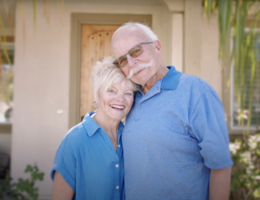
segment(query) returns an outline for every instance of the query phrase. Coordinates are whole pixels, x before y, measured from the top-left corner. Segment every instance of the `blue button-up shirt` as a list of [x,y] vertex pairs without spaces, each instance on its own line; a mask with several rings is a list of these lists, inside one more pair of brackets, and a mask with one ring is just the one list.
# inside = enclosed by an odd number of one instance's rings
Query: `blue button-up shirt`
[[229,151],[229,139],[222,104],[216,93],[211,86],[201,79],[197,77],[177,72],[174,67],[169,67],[169,71],[163,79],[158,81],[150,90],[146,95],[140,90],[136,93],[135,102],[127,118],[125,127],[122,138],[123,143],[125,166],[125,188],[126,200],[204,200],[208,199],[209,193],[209,186],[210,170],[224,168],[232,165],[232,162]]
[[90,117],[94,112],[89,112],[85,117],[82,122],[71,129],[62,141],[56,153],[54,164],[51,171],[51,178],[54,179],[54,171],[58,171],[69,185],[74,190],[75,194],[73,199],[80,200],[120,200],[124,199],[124,167],[122,146],[121,141],[121,137],[124,126],[121,121],[118,132],[118,147],[116,152],[109,137],[99,125]]

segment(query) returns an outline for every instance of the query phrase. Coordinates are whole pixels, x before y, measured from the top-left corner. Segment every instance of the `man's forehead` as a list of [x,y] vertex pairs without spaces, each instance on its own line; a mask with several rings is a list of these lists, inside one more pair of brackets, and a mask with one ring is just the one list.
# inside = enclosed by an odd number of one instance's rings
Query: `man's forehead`
[[114,47],[115,48],[121,47],[130,48],[142,42],[147,42],[148,40],[147,36],[143,32],[136,30],[122,30],[116,34],[113,38],[111,44],[112,51]]
[[133,38],[147,38],[147,36],[143,30],[135,28],[133,29],[128,28],[130,29],[125,28],[115,34],[117,35],[113,36],[116,38],[130,38],[128,37]]

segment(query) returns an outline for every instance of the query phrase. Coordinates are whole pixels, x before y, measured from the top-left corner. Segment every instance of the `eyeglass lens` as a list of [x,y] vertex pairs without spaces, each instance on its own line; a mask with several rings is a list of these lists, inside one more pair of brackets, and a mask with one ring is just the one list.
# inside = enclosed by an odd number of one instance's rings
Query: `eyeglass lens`
[[[137,45],[131,49],[130,49],[128,53],[131,57],[135,58],[142,54],[144,50],[141,44]],[[116,64],[120,67],[122,67],[128,63],[126,55],[124,55],[122,56],[116,60]]]

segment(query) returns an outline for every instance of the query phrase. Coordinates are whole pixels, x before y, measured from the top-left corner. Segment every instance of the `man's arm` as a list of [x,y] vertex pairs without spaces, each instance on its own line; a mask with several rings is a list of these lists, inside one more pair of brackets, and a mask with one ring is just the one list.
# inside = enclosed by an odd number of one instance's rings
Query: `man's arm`
[[73,190],[64,179],[60,173],[56,171],[55,170],[54,178],[53,189],[52,196],[52,200],[71,200],[73,198],[74,192]]
[[211,169],[210,179],[209,190],[209,199],[212,200],[228,200],[229,198],[230,190],[231,172],[231,167],[226,167],[228,168],[218,169]]

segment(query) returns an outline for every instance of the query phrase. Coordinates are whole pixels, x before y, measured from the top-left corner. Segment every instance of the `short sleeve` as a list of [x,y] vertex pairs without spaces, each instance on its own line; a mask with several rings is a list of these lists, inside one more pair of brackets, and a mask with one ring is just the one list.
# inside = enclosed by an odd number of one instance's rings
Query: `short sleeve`
[[192,134],[198,139],[198,145],[200,148],[200,153],[204,159],[204,163],[208,168],[213,169],[219,169],[228,167],[234,164],[233,163],[230,155],[229,146],[229,137],[222,104],[216,92],[206,83],[202,83],[203,91],[198,101],[192,110],[190,121]]
[[51,170],[51,175],[52,181],[54,178],[54,172],[56,171],[60,173],[65,180],[75,192],[76,182],[76,154],[73,141],[69,136],[69,134],[67,134],[65,138],[64,138],[59,146],[55,156],[55,158],[53,166]]

